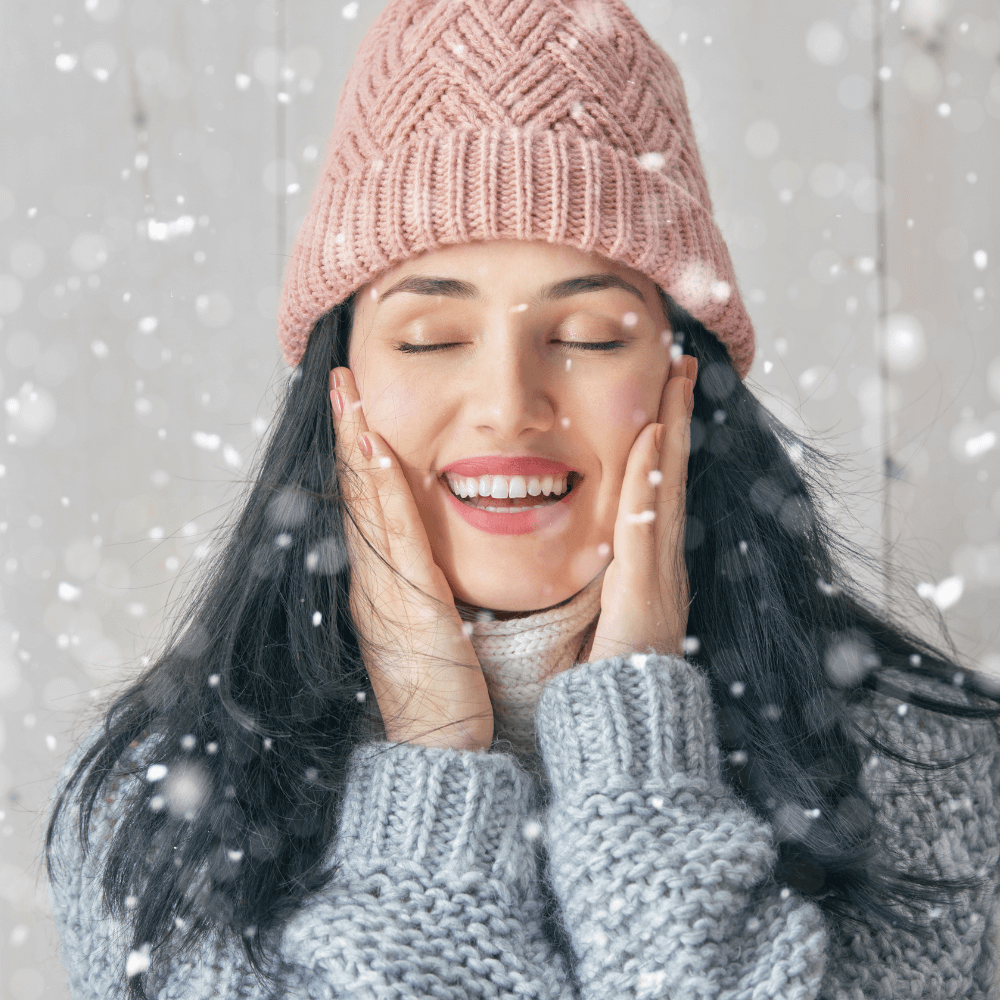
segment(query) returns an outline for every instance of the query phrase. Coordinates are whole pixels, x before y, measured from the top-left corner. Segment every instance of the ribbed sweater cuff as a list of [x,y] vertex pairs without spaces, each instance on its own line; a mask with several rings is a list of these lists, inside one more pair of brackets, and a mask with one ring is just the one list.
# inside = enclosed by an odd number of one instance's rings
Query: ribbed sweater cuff
[[335,858],[368,864],[381,859],[419,863],[430,869],[459,873],[476,871],[514,882],[524,875],[526,853],[531,849],[524,833],[530,794],[530,780],[511,756],[428,747],[410,744],[378,742],[362,744],[353,751],[348,766],[348,782]]
[[596,787],[607,791],[611,786],[641,789],[666,789],[697,781],[702,791],[724,794],[716,736],[713,704],[704,672],[682,658],[637,654],[583,664],[553,677],[542,694],[536,716],[536,726],[550,784],[557,799],[562,792]]

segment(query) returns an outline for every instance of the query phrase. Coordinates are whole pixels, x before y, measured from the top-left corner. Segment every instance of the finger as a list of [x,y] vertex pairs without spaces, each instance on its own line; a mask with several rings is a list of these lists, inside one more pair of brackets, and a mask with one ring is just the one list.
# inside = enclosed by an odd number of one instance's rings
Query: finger
[[648,424],[637,437],[629,454],[623,479],[617,518],[614,531],[614,561],[624,575],[631,579],[650,579],[656,572],[656,495],[660,454],[659,441],[663,428],[658,424]]
[[369,430],[364,433],[373,451],[367,462],[376,489],[385,527],[392,563],[409,581],[426,591],[435,586],[433,557],[427,533],[400,461],[390,447],[378,433]]
[[668,589],[681,592],[684,581],[678,578],[683,569],[683,544],[686,516],[687,471],[690,453],[690,409],[688,401],[693,390],[693,382],[684,376],[671,381],[666,392],[662,412],[664,434],[657,467],[659,482],[657,486],[657,498],[654,508],[657,512],[656,526],[658,558],[661,576]]
[[369,433],[353,373],[346,367],[331,371],[331,381],[338,383],[330,389],[331,402],[334,418],[336,450],[341,464],[339,478],[341,492],[351,515],[344,520],[350,555],[358,571],[367,575],[380,572],[371,559],[365,558],[366,543],[358,534],[359,530],[385,558],[389,558],[390,547],[379,502],[377,483],[372,474],[373,470],[371,460],[361,451],[361,438]]
[[331,403],[333,408],[335,429],[337,433],[337,447],[342,459],[353,467],[362,457],[357,437],[368,430],[362,402],[353,373],[350,369],[342,367],[331,371],[331,382],[335,379],[339,384],[331,387]]

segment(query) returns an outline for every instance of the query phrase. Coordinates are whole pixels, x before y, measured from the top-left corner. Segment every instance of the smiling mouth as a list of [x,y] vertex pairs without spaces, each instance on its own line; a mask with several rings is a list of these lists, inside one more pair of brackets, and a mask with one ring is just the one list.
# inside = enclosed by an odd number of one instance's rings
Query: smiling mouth
[[[581,479],[580,473],[571,472],[564,475],[560,483],[560,477],[529,477],[525,486],[533,492],[538,488],[542,490],[535,495],[519,496],[493,496],[492,492],[503,492],[503,488],[492,490],[490,482],[483,482],[495,477],[440,477],[443,485],[461,503],[472,508],[493,513],[509,513],[536,510],[561,502],[575,487]],[[472,486],[480,484],[476,494],[472,496]],[[520,492],[515,484],[513,492]],[[462,491],[469,495],[463,496]],[[537,485],[532,480],[538,480]]]

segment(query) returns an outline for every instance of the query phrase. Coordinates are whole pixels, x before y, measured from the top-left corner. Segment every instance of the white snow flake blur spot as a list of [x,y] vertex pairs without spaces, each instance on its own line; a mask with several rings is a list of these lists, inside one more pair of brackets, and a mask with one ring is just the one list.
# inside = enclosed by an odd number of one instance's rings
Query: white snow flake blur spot
[[210,687],[215,687],[219,686],[220,680],[220,675],[217,673],[215,673],[210,675],[208,679],[208,683]]
[[964,591],[964,579],[960,576],[952,576],[943,580],[937,585],[927,582],[923,582],[917,585],[916,589],[918,596],[936,605],[940,611],[946,610],[958,602]]
[[160,221],[153,219],[147,219],[146,230],[149,240],[156,242],[165,242],[180,236],[188,235],[194,231],[196,224],[195,217],[188,215],[183,215],[174,220],[166,221]]
[[103,340],[96,339],[91,342],[90,347],[92,352],[97,358],[102,359],[107,357],[109,353],[108,345]]
[[631,311],[625,313],[622,317],[622,325],[626,328],[631,328],[635,327],[638,321],[638,317],[636,313]]
[[663,169],[666,161],[664,155],[660,152],[655,152],[651,151],[640,154],[638,158],[638,162],[643,169],[651,171],[657,171]]
[[359,3],[352,1],[343,7],[341,12],[344,19],[353,20],[357,17],[359,9]]
[[162,764],[153,764],[147,771],[146,777],[149,782],[157,782],[162,780],[168,775],[168,768]]
[[187,734],[180,739],[180,744],[183,749],[187,751],[192,751],[196,746],[197,741],[195,736],[192,734]]
[[525,837],[529,840],[533,840],[537,839],[541,832],[540,824],[533,820],[529,820],[524,825],[522,829]]
[[570,424],[570,418],[566,417],[560,419],[560,424],[564,429],[569,428]]
[[663,479],[662,471],[661,473],[659,469],[654,469],[649,472],[647,477],[649,484],[655,487],[661,484]]
[[78,55],[67,53],[60,53],[55,60],[56,67],[59,71],[67,73],[72,71],[76,66],[78,62]]
[[312,622],[313,626],[319,626],[322,622],[322,613],[319,611],[315,611],[312,616]]
[[227,849],[227,856],[231,861],[236,862],[241,861],[245,853],[241,850],[235,849]]
[[215,754],[218,750],[218,744],[214,741],[207,744],[205,749],[208,754]]
[[390,456],[380,456],[378,460],[379,466],[384,469],[390,468],[392,464]]
[[598,543],[597,550],[598,555],[602,557],[606,557],[610,554],[611,550],[611,546],[606,542]]
[[359,702],[364,702],[366,699],[366,692],[362,691],[358,691],[356,695],[356,700]]
[[973,256],[973,260],[976,267],[981,270],[985,269],[988,265],[988,256],[987,251],[981,249],[976,251]]
[[219,449],[221,442],[220,435],[199,431],[192,432],[192,440],[196,447],[205,450],[214,451]]
[[946,102],[941,102],[937,107],[937,111],[940,116],[945,118],[950,116],[952,109],[950,104]]
[[145,972],[149,969],[150,963],[150,944],[142,944],[140,949],[131,951],[127,959],[125,968],[126,976],[130,978]]
[[824,664],[828,678],[837,686],[851,687],[859,683],[880,661],[874,652],[869,638],[860,632],[849,631],[835,636],[825,651]]
[[651,523],[655,520],[656,514],[654,510],[646,510],[636,514],[630,514],[626,515],[626,522],[632,524],[646,524]]
[[682,646],[684,654],[689,655],[696,655],[700,650],[700,639],[695,636],[687,636],[684,640]]
[[711,296],[713,300],[718,303],[727,303],[731,296],[731,287],[728,282],[722,281],[715,281],[711,287]]
[[739,681],[735,681],[730,686],[730,693],[735,697],[741,697],[745,691],[745,684]]
[[848,46],[842,31],[837,24],[829,20],[820,20],[813,23],[808,30],[806,37],[806,49],[811,59],[819,65],[832,66],[841,63],[847,56]]
[[644,654],[634,653],[630,658],[630,663],[638,669],[645,669],[648,659],[648,655]]
[[905,703],[901,703],[896,710],[897,714],[901,717],[906,715],[908,710],[908,705]]
[[74,601],[78,599],[82,593],[81,588],[75,586],[67,582],[60,582],[58,586],[58,595],[61,600],[68,602]]
[[277,535],[275,539],[275,546],[281,549],[285,549],[291,546],[293,538],[291,534],[283,532]]
[[239,90],[244,91],[250,87],[252,79],[247,73],[238,73],[235,78],[235,85]]
[[201,766],[192,762],[184,761],[174,766],[170,775],[164,783],[162,792],[166,805],[172,816],[191,821],[208,799],[211,786],[207,774]]
[[747,763],[748,757],[745,751],[733,751],[729,756],[729,761],[733,767],[742,767]]

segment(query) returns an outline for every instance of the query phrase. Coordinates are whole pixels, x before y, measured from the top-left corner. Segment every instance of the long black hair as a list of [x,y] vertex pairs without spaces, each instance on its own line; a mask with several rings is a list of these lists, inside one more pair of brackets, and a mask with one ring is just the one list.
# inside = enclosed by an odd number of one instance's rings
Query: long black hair
[[[129,807],[119,807],[111,843],[102,849],[102,889],[107,910],[129,927],[133,947],[159,949],[218,933],[241,941],[251,967],[265,981],[274,971],[277,936],[289,915],[337,874],[325,859],[340,816],[348,756],[359,740],[384,735],[349,608],[350,577],[329,393],[329,369],[346,364],[354,303],[350,299],[318,320],[250,479],[206,573],[160,656],[104,710],[102,730],[80,760],[52,809],[45,842],[49,878],[59,879],[51,852],[59,813],[74,800],[74,829],[86,854],[91,814],[100,791],[123,776],[138,776]],[[817,900],[828,911],[871,923],[907,923],[900,911],[971,886],[902,873],[861,781],[862,764],[872,749],[918,766],[941,767],[941,762],[916,762],[852,724],[851,707],[871,699],[875,687],[892,692],[893,676],[952,684],[958,658],[934,648],[879,611],[846,569],[849,546],[828,524],[822,508],[824,456],[777,421],[737,376],[721,342],[668,296],[661,295],[676,343],[698,359],[688,491],[685,557],[691,585],[690,653],[708,674],[716,703],[727,777],[738,794],[782,833],[777,877]],[[995,719],[999,710],[988,685],[966,668],[961,698],[898,689],[915,705],[957,716]],[[819,817],[790,831],[782,809]],[[127,980],[130,997],[145,997],[142,975]]]

